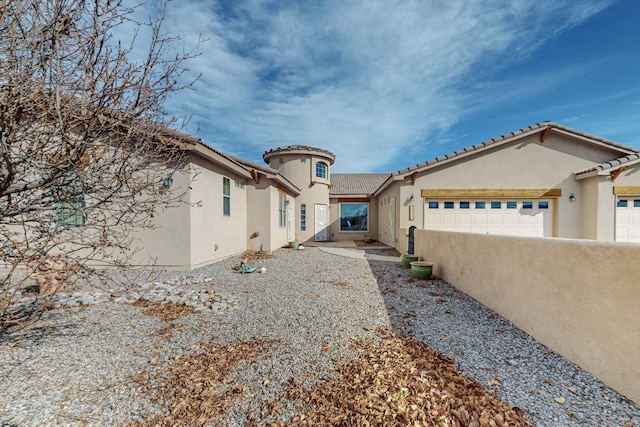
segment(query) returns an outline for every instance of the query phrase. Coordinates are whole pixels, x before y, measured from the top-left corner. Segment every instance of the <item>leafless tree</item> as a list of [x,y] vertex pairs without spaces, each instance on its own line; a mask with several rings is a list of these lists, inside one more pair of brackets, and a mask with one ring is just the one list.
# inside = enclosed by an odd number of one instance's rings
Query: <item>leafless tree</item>
[[[153,214],[179,201],[180,194],[168,193],[163,181],[186,166],[183,151],[176,148],[183,142],[183,135],[170,129],[178,125],[165,111],[165,103],[172,95],[193,83],[194,79],[185,84],[187,77],[186,61],[194,56],[194,49],[175,49],[182,39],[164,33],[161,29],[166,9],[166,1],[158,0],[153,16],[146,21],[133,18],[143,14],[124,0],[0,0],[0,323],[9,318],[32,270],[53,273],[48,283],[42,283],[41,293],[54,293],[57,287],[91,261],[118,266],[126,265],[131,251],[132,231],[144,227],[153,227]],[[53,254],[64,254],[53,260]]]

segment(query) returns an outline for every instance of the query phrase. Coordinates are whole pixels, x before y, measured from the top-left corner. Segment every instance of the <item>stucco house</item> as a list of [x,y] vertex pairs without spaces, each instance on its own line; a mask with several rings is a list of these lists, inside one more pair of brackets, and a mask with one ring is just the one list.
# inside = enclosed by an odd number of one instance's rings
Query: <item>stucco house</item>
[[640,242],[640,152],[634,148],[550,122],[543,122],[392,173],[334,174],[330,170],[336,159],[334,154],[324,149],[298,145],[273,148],[263,154],[265,166],[215,150],[196,138],[186,136],[192,173],[174,179],[173,185],[187,190],[184,206],[166,211],[158,220],[159,229],[140,233],[140,263],[150,260],[161,266],[179,269],[192,269],[250,249],[272,251],[293,241],[357,240],[371,238],[405,252],[410,228],[527,236],[589,239],[608,241]]
[[379,214],[379,224],[389,223],[397,226],[395,242],[391,234],[378,236],[387,244],[404,248],[403,242],[410,227],[441,230],[527,236],[572,238],[611,241],[640,242],[640,182],[638,150],[603,138],[587,134],[552,122],[543,122],[393,173],[374,194],[379,204],[397,199],[396,212]]

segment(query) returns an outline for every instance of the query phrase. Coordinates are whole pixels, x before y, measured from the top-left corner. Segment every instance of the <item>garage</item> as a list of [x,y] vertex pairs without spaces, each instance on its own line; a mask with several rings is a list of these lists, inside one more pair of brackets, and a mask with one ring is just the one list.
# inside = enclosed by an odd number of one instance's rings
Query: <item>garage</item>
[[616,223],[615,228],[615,240],[621,242],[640,242],[640,196],[626,196],[622,197],[618,196],[616,203],[616,214],[615,219]]
[[540,237],[553,237],[553,199],[535,199],[529,200],[507,199],[425,199],[425,228],[434,230],[468,232],[488,234]]

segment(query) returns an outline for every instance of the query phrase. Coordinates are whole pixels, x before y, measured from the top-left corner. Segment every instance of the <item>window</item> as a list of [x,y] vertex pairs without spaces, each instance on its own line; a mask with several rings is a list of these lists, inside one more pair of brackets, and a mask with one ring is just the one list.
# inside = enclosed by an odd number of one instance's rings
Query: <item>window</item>
[[86,223],[85,210],[85,200],[83,191],[82,182],[73,171],[67,180],[61,187],[57,188],[57,201],[54,206],[55,208],[55,222],[60,227],[67,228],[84,226]]
[[548,201],[539,201],[538,204],[538,208],[541,209],[547,209],[549,208],[549,204]]
[[282,193],[279,193],[279,227],[284,228],[282,227],[286,227],[286,195]]
[[506,204],[507,209],[517,209],[517,202],[515,201],[507,201]]
[[428,204],[428,208],[431,209],[438,209],[439,205],[439,202],[435,201],[429,201]]
[[66,228],[84,226],[86,221],[84,210],[85,206],[84,194],[80,194],[80,195],[72,197],[67,201],[60,201],[55,204],[56,224],[61,227]]
[[223,177],[223,215],[226,216],[230,216],[230,180],[229,178]]
[[470,209],[470,203],[467,201],[461,201],[460,204],[460,209]]
[[339,207],[340,213],[340,231],[368,231],[368,203],[340,203]]
[[284,163],[284,159],[283,158],[279,158],[279,160],[278,158],[279,164],[283,164]]
[[300,230],[302,231],[306,231],[306,204],[301,204],[300,207]]
[[476,201],[475,204],[475,208],[478,209],[485,209],[485,202],[483,201]]
[[640,200],[636,199],[634,199],[633,203],[633,207],[636,208],[636,207],[640,207]]
[[522,204],[523,209],[533,209],[533,202],[531,201],[523,201],[523,206]]
[[501,209],[501,202],[499,201],[492,201],[491,204],[491,209]]
[[619,199],[617,203],[617,207],[627,207],[628,205],[628,203],[626,199]]
[[454,209],[454,202],[450,201],[446,201],[445,203],[444,201],[444,209]]
[[245,185],[245,183],[244,182],[239,180],[235,180],[235,187],[238,188],[244,189]]
[[327,179],[327,166],[325,163],[319,162],[317,163],[316,164],[316,177],[323,179]]
[[306,158],[301,158],[300,161],[302,163],[306,163]]

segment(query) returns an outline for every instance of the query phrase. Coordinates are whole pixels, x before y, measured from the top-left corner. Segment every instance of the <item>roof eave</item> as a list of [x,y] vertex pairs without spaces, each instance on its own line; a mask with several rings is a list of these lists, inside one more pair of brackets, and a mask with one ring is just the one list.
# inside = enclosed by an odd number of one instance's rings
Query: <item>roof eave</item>
[[251,178],[251,172],[246,168],[235,161],[210,148],[203,143],[198,143],[196,144],[189,144],[182,147],[183,150],[187,150],[215,163],[231,171],[232,171],[245,178]]

